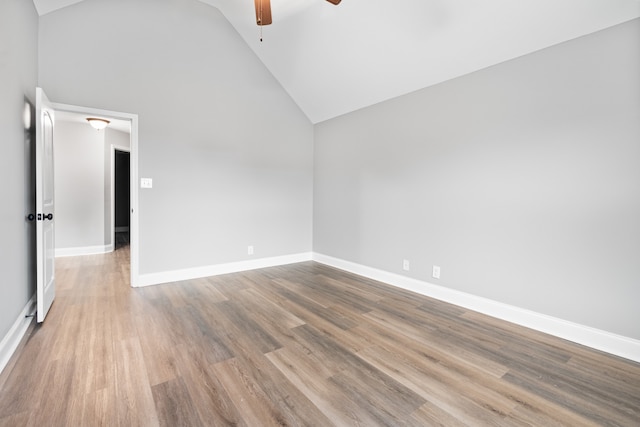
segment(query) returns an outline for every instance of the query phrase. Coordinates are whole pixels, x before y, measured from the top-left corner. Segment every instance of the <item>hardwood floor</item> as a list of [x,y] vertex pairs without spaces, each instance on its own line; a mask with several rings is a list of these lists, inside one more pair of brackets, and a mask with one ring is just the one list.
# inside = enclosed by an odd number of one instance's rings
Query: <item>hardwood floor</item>
[[640,426],[640,365],[536,332],[311,262],[137,289],[129,288],[128,254],[126,246],[109,255],[57,259],[57,298],[44,325],[32,327],[22,346],[0,377],[0,426],[200,426],[379,426],[485,425],[504,426]]

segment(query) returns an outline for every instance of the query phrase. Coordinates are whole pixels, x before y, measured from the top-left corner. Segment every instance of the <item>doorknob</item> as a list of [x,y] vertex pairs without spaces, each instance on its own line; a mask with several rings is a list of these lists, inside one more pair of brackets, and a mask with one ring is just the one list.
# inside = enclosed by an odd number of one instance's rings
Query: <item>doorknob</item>
[[35,215],[33,214],[29,214],[27,217],[28,221],[34,221],[35,219]]

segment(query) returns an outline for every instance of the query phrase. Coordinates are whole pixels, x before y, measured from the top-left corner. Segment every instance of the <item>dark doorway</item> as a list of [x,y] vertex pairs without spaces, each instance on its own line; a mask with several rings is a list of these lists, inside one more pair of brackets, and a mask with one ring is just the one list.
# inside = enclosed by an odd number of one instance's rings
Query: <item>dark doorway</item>
[[130,240],[130,152],[115,150],[114,175],[114,215],[115,249],[128,245]]

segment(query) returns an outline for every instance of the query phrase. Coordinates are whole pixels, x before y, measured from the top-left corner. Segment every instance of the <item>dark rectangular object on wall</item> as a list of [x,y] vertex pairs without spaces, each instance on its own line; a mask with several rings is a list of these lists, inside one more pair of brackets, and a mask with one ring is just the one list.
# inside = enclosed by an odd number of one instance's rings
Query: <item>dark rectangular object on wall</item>
[[120,228],[128,228],[130,224],[130,153],[116,150],[115,155],[115,226],[116,230]]

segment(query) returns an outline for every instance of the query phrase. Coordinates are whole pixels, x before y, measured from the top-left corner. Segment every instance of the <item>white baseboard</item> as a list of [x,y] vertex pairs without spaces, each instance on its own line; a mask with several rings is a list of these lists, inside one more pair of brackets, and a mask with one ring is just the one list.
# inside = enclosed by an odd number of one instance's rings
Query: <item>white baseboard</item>
[[33,317],[26,317],[26,316],[34,313],[36,308],[35,303],[35,294],[29,301],[20,314],[10,329],[0,343],[0,373],[3,371],[20,343],[33,319]]
[[108,245],[102,245],[82,247],[66,248],[55,248],[55,257],[61,257],[78,256],[89,255],[102,254],[106,253],[113,252],[114,248],[113,243]]
[[295,263],[312,260],[312,254],[310,252],[281,256],[257,259],[207,266],[155,273],[139,274],[136,285],[138,287],[147,286],[180,281],[232,273]]
[[640,363],[640,341],[601,330],[495,301],[481,297],[392,273],[317,253],[312,253],[314,261],[385,283],[453,304],[497,318],[555,336]]

